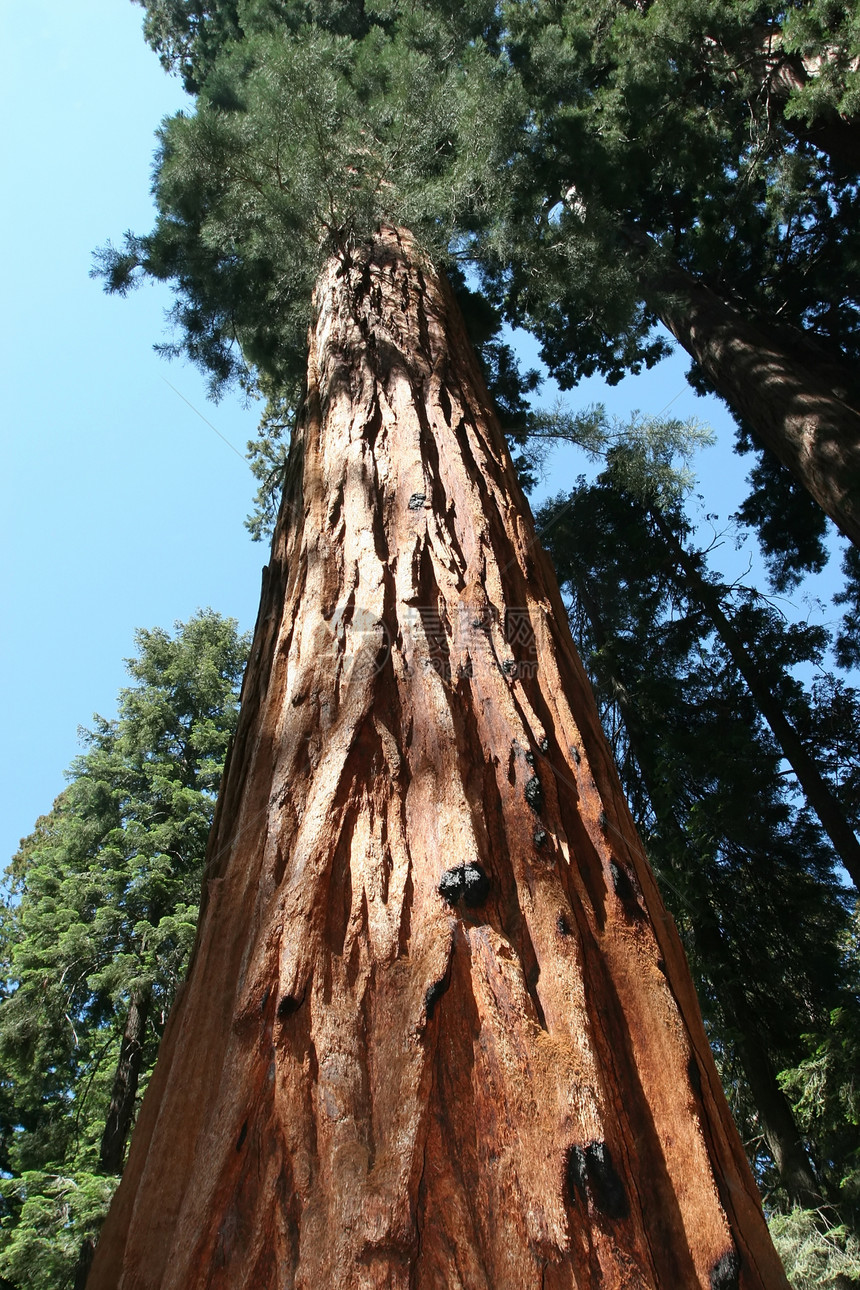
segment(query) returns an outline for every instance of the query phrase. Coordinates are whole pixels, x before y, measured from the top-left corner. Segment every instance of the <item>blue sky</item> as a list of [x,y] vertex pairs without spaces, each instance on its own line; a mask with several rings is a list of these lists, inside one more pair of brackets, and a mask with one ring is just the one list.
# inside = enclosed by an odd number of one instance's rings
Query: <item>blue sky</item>
[[[142,11],[127,0],[34,0],[0,9],[3,67],[3,169],[8,196],[0,211],[4,266],[3,355],[2,583],[3,740],[0,744],[0,868],[64,785],[63,770],[78,751],[77,729],[97,712],[110,717],[137,626],[169,626],[205,605],[236,617],[244,629],[253,627],[266,550],[250,541],[242,525],[254,488],[248,467],[192,409],[198,409],[241,452],[256,428],[257,413],[238,398],[207,404],[204,379],[185,364],[168,362],[153,353],[152,344],[164,338],[169,292],[147,286],[125,300],[107,297],[88,275],[94,247],[151,226],[149,183],[154,131],[162,117],[183,105],[183,91],[162,70],[140,35]],[[684,382],[685,361],[678,355],[651,373],[607,391],[593,380],[570,396],[574,407],[602,399],[622,417],[634,409],[710,419],[730,444],[730,420],[717,402],[698,400]],[[702,467],[708,486],[708,507],[726,516],[742,499],[746,465],[724,448],[709,450]],[[544,492],[557,492],[576,468],[568,459],[556,461]]]
[[2,520],[2,673],[4,677],[0,864],[64,785],[63,770],[79,749],[76,731],[96,711],[111,716],[136,626],[169,625],[208,604],[253,626],[265,550],[249,541],[242,525],[254,484],[247,467],[164,382],[168,379],[242,451],[257,418],[236,399],[208,408],[202,378],[192,369],[157,358],[151,347],[163,337],[168,293],[146,287],[125,301],[107,297],[88,276],[93,248],[129,228],[145,231],[151,223],[149,184],[154,129],[163,116],[181,106],[183,95],[140,38],[141,10],[126,0],[33,0],[27,5],[3,5],[0,27],[4,55],[3,174],[14,177],[0,212],[4,256]]

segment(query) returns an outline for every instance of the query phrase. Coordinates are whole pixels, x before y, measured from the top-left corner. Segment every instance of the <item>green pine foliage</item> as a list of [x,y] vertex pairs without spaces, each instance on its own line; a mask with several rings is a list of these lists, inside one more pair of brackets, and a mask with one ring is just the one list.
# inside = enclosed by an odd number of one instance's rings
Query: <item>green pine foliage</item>
[[834,598],[837,604],[846,606],[842,622],[842,628],[837,637],[836,644],[836,653],[841,666],[848,668],[860,666],[860,552],[850,548],[845,554],[843,561],[843,568],[846,578],[845,588]]
[[173,282],[176,292],[177,347],[209,371],[215,390],[234,377],[254,385],[267,378],[281,397],[301,382],[312,291],[321,262],[334,252],[348,260],[352,246],[383,223],[405,225],[438,255],[447,255],[455,230],[467,230],[489,208],[502,183],[502,145],[516,96],[495,53],[495,6],[477,2],[434,13],[432,6],[379,3],[360,7],[312,5],[248,0],[237,9],[242,38],[224,42],[213,55],[200,44],[220,29],[202,17],[178,24],[175,37],[155,34],[151,24],[163,22],[168,6],[147,5],[151,34],[166,58],[184,68],[190,59],[199,89],[194,111],[175,115],[161,128],[154,187],[159,216],[150,235],[127,237],[123,248],[102,251],[99,264],[109,289],[125,292],[141,274]]
[[97,1237],[118,1179],[73,1168],[64,1174],[48,1170],[29,1170],[4,1183],[4,1197],[10,1212],[17,1216],[14,1223],[4,1219],[0,1286],[32,1290],[57,1290],[70,1285],[83,1241]]
[[154,189],[159,214],[149,235],[127,234],[123,247],[103,247],[95,270],[110,290],[123,293],[147,276],[173,283],[175,339],[164,351],[187,355],[208,373],[214,395],[233,379],[265,399],[265,411],[248,453],[259,486],[247,527],[256,539],[271,532],[288,439],[301,398],[312,290],[320,264],[333,252],[348,261],[351,247],[383,223],[407,226],[437,261],[448,265],[508,431],[522,435],[526,414],[525,395],[536,386],[536,373],[519,373],[509,346],[500,339],[501,314],[468,288],[458,265],[509,183],[510,137],[524,126],[518,85],[502,55],[500,13],[488,0],[404,6],[385,0],[360,5],[273,0],[144,0],[146,38],[196,97],[193,111],[176,114],[159,132]]
[[[855,1007],[835,1007],[825,1025],[806,1037],[808,1055],[796,1066],[781,1073],[780,1080],[791,1100],[800,1126],[808,1137],[817,1144],[822,1157],[833,1171],[833,1183],[843,1209],[855,1215],[860,1209],[860,1041],[860,1018]],[[857,909],[843,937],[843,948],[849,984],[855,999],[860,992],[860,914]]]
[[[681,268],[858,406],[857,366],[860,313],[858,190],[860,135],[853,145],[853,165],[825,151],[826,135],[797,132],[797,123],[852,110],[857,91],[855,6],[812,2],[783,7],[746,0],[653,0],[649,3],[510,0],[504,7],[507,54],[529,108],[528,127],[516,139],[511,184],[480,247],[488,283],[513,320],[538,335],[547,366],[565,388],[598,371],[611,383],[660,360],[667,347],[656,326],[666,295],[664,272]],[[744,520],[758,525],[778,583],[824,563],[823,519],[780,464],[760,447],[749,425],[739,424],[740,447],[760,455]],[[813,70],[803,88],[782,91],[781,70],[798,62],[797,50]],[[689,378],[702,393],[711,387],[695,366]]]
[[769,1224],[774,1243],[782,1261],[793,1290],[849,1290],[860,1283],[860,1240],[842,1224],[833,1225],[826,1214],[811,1210],[796,1209],[787,1213],[773,1215]]
[[56,1290],[68,1284],[83,1242],[95,1237],[117,1178],[106,1173],[103,1141],[122,1040],[132,1002],[143,1017],[141,1091],[195,936],[202,870],[217,789],[238,712],[238,688],[249,644],[231,620],[205,610],[169,632],[157,628],[136,633],[137,655],[126,662],[134,684],[120,692],[116,720],[95,719],[94,729],[82,732],[87,748],[71,766],[68,786],[22,845],[7,871],[0,942],[4,971],[0,1018],[0,1128],[2,1132],[0,1276],[22,1290]]
[[[759,453],[747,479],[751,490],[736,514],[738,519],[755,530],[768,567],[770,586],[775,593],[784,593],[798,588],[806,574],[820,572],[828,562],[827,537],[827,518],[809,494],[777,459],[768,453]],[[751,436],[739,428],[736,445],[738,453],[754,453],[755,444]]]
[[860,11],[855,4],[829,0],[806,0],[805,4],[792,6],[785,11],[783,41],[786,52],[807,60],[810,71],[803,83],[793,88],[786,109],[787,116],[812,124],[832,114],[855,126],[860,114]]
[[[659,360],[668,347],[655,326],[661,306],[660,270],[678,265],[807,363],[832,371],[832,385],[855,399],[860,309],[856,167],[848,169],[795,128],[800,118],[845,112],[856,97],[856,18],[850,6],[811,1],[786,10],[754,0],[654,0],[643,6],[620,0],[450,4],[450,0],[326,4],[301,0],[144,0],[146,38],[196,97],[195,108],[163,126],[154,177],[159,216],[153,231],[101,252],[100,268],[110,289],[124,291],[143,275],[173,282],[176,292],[174,345],[208,370],[215,390],[234,377],[295,409],[313,281],[323,256],[340,253],[382,222],[406,224],[441,262],[471,256],[507,316],[538,335],[549,368],[564,386],[599,370],[610,382]],[[743,516],[760,527],[779,582],[822,563],[821,519],[774,460],[763,456]],[[252,457],[255,469],[269,472],[283,454],[262,435]],[[783,74],[797,64],[807,80],[800,88]],[[741,446],[758,445],[741,425]]]
[[[539,5],[513,0],[506,7],[510,57],[528,93],[533,129],[520,140],[519,185],[500,222],[499,264],[510,273],[510,305],[544,335],[547,356],[564,380],[598,369],[615,379],[631,364],[656,358],[649,329],[654,317],[643,271],[642,238],[647,238],[651,257],[669,256],[754,316],[813,335],[823,358],[855,356],[857,329],[857,237],[855,184],[835,175],[825,155],[790,134],[769,85],[766,51],[779,34],[782,10],[743,0],[704,5],[688,0],[657,0],[642,6],[612,0],[590,5],[568,0]],[[843,286],[839,301],[834,299],[833,281]]]

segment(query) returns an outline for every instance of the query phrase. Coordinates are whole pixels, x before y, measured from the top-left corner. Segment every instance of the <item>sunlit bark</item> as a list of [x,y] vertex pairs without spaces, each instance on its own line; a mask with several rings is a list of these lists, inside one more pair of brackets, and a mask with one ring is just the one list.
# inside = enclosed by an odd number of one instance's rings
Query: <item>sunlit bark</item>
[[132,1143],[130,1161],[96,1254],[89,1290],[274,1290],[281,1287],[500,1290],[786,1287],[711,1059],[685,959],[634,832],[562,606],[450,293],[403,234],[385,233],[349,264],[332,262],[318,280],[305,409],[294,446],[243,695],[242,714],[210,844],[207,895],[189,980],[173,1012]]

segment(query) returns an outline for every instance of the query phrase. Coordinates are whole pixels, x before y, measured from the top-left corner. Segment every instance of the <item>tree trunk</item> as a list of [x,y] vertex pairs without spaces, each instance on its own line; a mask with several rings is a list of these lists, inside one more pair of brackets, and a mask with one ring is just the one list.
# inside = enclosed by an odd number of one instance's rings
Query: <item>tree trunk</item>
[[856,173],[860,167],[860,131],[857,118],[843,116],[835,108],[819,104],[812,121],[786,114],[785,110],[792,95],[815,81],[831,60],[838,56],[838,50],[822,47],[817,56],[786,52],[781,24],[773,22],[765,24],[753,24],[746,28],[741,48],[730,52],[718,44],[724,61],[721,72],[740,61],[737,70],[746,80],[752,72],[759,81],[759,95],[762,106],[766,105],[769,125],[774,104],[786,129],[798,139],[809,142],[827,156],[838,173]]
[[[86,1290],[87,1283],[95,1252],[96,1244],[92,1238],[87,1238],[82,1242],[77,1261],[72,1272],[72,1290]],[[0,1290],[4,1290],[1,1282],[0,1284]]]
[[128,1165],[97,1251],[88,1290],[376,1290],[516,1290],[787,1287],[715,1072],[683,953],[637,841],[547,560],[541,551],[449,290],[418,257],[408,236],[385,231],[350,263],[331,262],[317,283],[306,405],[293,452],[245,686],[240,723],[211,838],[206,901],[188,982],[173,1011],[133,1139]]
[[718,635],[744,680],[759,710],[772,731],[796,777],[809,805],[815,813],[855,886],[860,890],[860,844],[841,805],[821,773],[814,757],[808,751],[733,624],[722,608],[718,591],[702,577],[695,563],[659,511],[648,511],[684,580],[684,589],[705,608]]
[[[100,1146],[99,1171],[107,1175],[121,1175],[128,1139],[131,1129],[143,1056],[142,1039],[150,1004],[149,993],[140,991],[132,994],[121,1042],[107,1119]],[[73,1290],[85,1290],[96,1247],[95,1241],[88,1237],[82,1243],[73,1274]]]
[[785,113],[791,92],[805,88],[815,76],[818,71],[799,55],[774,54],[767,74],[767,88],[780,109],[781,118],[787,130],[797,138],[813,145],[829,158],[835,170],[841,174],[857,174],[860,169],[860,124],[855,117],[844,117],[833,108],[820,109],[811,121]]
[[[834,389],[830,372],[811,358],[808,364],[798,359],[776,334],[767,334],[748,321],[737,309],[678,266],[643,267],[643,290],[652,308],[701,369],[708,381],[734,412],[749,425],[761,442],[786,466],[852,543],[860,547],[860,414]],[[630,239],[643,249],[650,241],[634,230]]]
[[[742,989],[732,978],[732,948],[725,944],[717,916],[702,892],[696,892],[689,910],[694,936],[705,971],[710,976],[728,1027],[733,1031],[737,1053],[759,1117],[763,1133],[782,1184],[793,1204],[817,1209],[824,1200],[789,1102],[778,1083],[762,1034],[762,1022],[752,1010]],[[689,839],[674,813],[670,789],[654,771],[647,732],[622,677],[612,675],[614,695],[622,715],[641,778],[661,831],[670,842],[677,864],[684,865],[689,852]],[[588,618],[596,646],[604,651],[609,641],[598,606],[584,580],[576,582],[576,593]],[[695,865],[686,863],[688,875],[695,872]]]
[[122,1173],[126,1147],[132,1123],[143,1054],[142,1040],[149,1011],[149,994],[138,992],[132,994],[121,1043],[108,1115],[100,1147],[99,1170],[108,1175]]
[[[715,982],[728,1024],[736,1030],[735,1040],[742,1067],[758,1113],[761,1129],[782,1183],[793,1205],[816,1210],[824,1204],[824,1199],[790,1104],[779,1085],[771,1060],[761,1036],[760,1023],[741,989],[718,978]],[[699,934],[704,949],[706,936]]]

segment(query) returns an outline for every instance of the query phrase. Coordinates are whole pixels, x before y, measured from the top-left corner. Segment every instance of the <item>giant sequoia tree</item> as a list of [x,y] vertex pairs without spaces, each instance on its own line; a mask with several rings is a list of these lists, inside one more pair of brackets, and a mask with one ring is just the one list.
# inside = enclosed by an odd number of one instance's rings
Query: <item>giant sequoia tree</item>
[[210,840],[202,916],[188,981],[172,1014],[118,1193],[97,1250],[88,1287],[480,1287],[783,1287],[785,1283],[714,1067],[685,960],[631,823],[560,601],[451,292],[418,242],[392,221],[409,217],[437,248],[476,217],[494,179],[466,106],[495,86],[493,5],[459,6],[450,21],[411,5],[402,17],[388,4],[364,9],[281,5],[240,8],[242,36],[212,56],[204,14],[173,30],[200,86],[197,113],[167,126],[159,164],[157,229],[108,261],[117,286],[139,267],[178,282],[186,346],[225,376],[235,340],[268,381],[286,381],[301,319],[310,317],[307,373],[233,747]]

